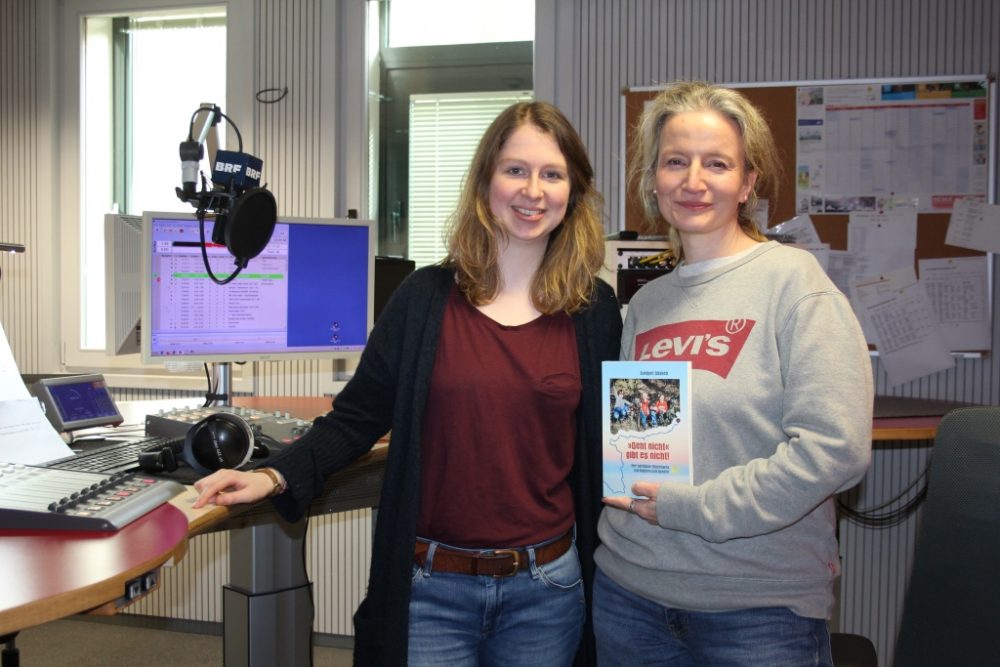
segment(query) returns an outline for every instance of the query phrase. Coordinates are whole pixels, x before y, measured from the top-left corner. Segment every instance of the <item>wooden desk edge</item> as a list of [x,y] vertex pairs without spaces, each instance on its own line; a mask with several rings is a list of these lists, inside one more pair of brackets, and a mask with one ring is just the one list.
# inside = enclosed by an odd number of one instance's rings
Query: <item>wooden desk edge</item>
[[926,417],[909,417],[877,418],[873,420],[872,441],[911,440],[933,440],[943,416],[928,416]]
[[159,569],[169,562],[179,562],[187,552],[188,539],[180,540],[172,549],[133,567],[82,588],[67,591],[0,612],[0,635],[6,635],[76,614],[87,613],[123,598],[127,582],[141,575]]
[[[275,515],[269,500],[262,500],[251,505],[221,506],[210,505],[196,510],[191,507],[198,495],[193,486],[186,486],[184,492],[174,497],[170,503],[181,511],[188,519],[188,538],[201,534],[240,527],[239,521],[240,517]],[[387,455],[387,441],[380,441],[367,453],[356,460],[345,469],[332,475],[323,496],[312,503],[310,514],[316,509],[326,507],[323,498],[338,491],[338,483],[358,472],[362,472],[383,466]],[[350,510],[362,506],[371,507],[375,504],[357,502],[350,504]]]

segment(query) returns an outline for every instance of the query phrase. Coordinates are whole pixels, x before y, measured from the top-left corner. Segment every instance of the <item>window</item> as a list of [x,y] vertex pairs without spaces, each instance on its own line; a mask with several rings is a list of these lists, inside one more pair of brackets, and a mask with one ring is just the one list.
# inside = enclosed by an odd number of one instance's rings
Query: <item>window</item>
[[442,227],[457,206],[462,184],[479,141],[488,126],[502,110],[514,103],[532,99],[530,93],[497,92],[430,95],[413,95],[410,100],[409,211],[408,244],[409,256],[419,267],[437,262],[447,254]]
[[[186,137],[190,115],[204,101],[224,106],[226,49],[224,8],[212,8],[128,16],[86,16],[83,21],[82,140],[80,278],[80,349],[104,349],[105,345],[104,215],[111,211],[139,215],[145,210],[190,210],[190,205],[179,200],[172,189],[180,183],[178,143]],[[211,76],[198,75],[197,62],[212,63]]]
[[534,0],[507,0],[503,2],[470,2],[466,0],[392,0],[389,15],[388,47],[400,47],[526,41],[532,41],[534,36]]
[[499,111],[515,101],[532,98],[534,0],[518,0],[507,3],[473,3],[450,0],[393,0],[389,3],[374,3],[383,10],[377,71],[372,72],[372,99],[378,99],[377,122],[372,123],[373,136],[378,137],[378,172],[370,182],[377,185],[377,196],[372,196],[369,214],[379,221],[379,253],[413,258],[418,266],[438,261],[444,257],[443,231],[449,216],[454,210],[462,180],[483,131]]

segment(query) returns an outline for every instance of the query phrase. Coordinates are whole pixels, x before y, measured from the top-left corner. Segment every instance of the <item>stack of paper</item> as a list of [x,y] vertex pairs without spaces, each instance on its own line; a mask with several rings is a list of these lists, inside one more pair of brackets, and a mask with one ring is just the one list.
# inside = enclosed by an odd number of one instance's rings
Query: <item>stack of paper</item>
[[28,464],[37,464],[68,456],[73,453],[45,416],[37,399],[31,396],[22,380],[6,335],[0,322],[0,462]]

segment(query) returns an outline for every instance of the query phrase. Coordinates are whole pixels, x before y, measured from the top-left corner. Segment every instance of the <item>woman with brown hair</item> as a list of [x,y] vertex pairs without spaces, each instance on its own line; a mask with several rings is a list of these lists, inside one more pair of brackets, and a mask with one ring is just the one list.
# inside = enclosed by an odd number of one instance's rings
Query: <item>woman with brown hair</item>
[[253,502],[269,495],[280,513],[291,520],[301,517],[331,474],[347,466],[391,429],[391,439],[376,527],[368,595],[355,615],[355,663],[366,665],[431,665],[570,664],[579,650],[584,661],[592,661],[589,597],[601,493],[601,421],[600,362],[618,357],[621,327],[618,305],[610,287],[596,278],[604,253],[599,197],[583,143],[563,114],[547,103],[517,103],[500,114],[479,142],[451,228],[448,255],[441,264],[417,270],[397,289],[373,330],[354,377],[337,397],[334,411],[320,418],[302,439],[267,462],[266,475],[223,470],[198,482],[199,504]]

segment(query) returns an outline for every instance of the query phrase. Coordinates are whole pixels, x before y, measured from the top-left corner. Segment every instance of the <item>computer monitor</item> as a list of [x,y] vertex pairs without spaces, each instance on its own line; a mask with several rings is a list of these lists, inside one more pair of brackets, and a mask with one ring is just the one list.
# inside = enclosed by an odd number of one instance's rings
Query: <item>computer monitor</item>
[[140,352],[141,293],[142,217],[122,214],[105,214],[105,266],[106,352],[110,355],[134,354]]
[[415,261],[401,257],[383,256],[375,256],[374,290],[374,317],[377,322],[382,311],[387,304],[392,294],[407,276],[415,270]]
[[[143,248],[141,353],[143,362],[192,361],[233,362],[315,358],[320,359],[355,359],[363,350],[373,322],[374,257],[375,231],[372,220],[279,217],[268,245],[232,282],[221,286],[209,278],[203,261],[199,223],[194,214],[146,212],[143,217]],[[205,219],[205,235],[210,266],[215,276],[223,280],[236,269],[233,258],[224,246],[211,243],[213,219]]]

